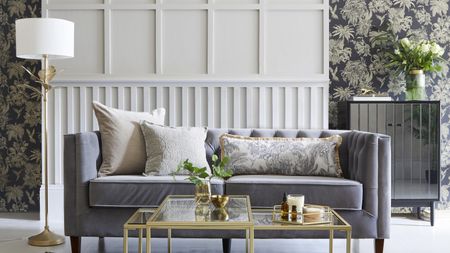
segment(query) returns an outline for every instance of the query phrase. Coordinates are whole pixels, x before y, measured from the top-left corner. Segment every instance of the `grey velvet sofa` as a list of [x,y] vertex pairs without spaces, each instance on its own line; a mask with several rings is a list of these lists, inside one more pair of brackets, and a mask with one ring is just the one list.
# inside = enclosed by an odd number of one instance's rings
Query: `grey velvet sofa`
[[[233,176],[225,182],[218,180],[212,181],[212,191],[216,193],[237,194],[249,194],[253,207],[271,207],[275,204],[279,204],[283,192],[304,194],[308,203],[328,205],[336,209],[352,226],[352,238],[375,238],[376,253],[382,252],[384,239],[389,238],[390,228],[390,174],[390,136],[356,131],[336,130],[280,130],[258,129],[209,129],[205,143],[207,160],[211,163],[211,155],[220,153],[219,137],[224,133],[246,136],[307,137],[325,137],[337,134],[343,136],[343,142],[339,150],[340,161],[344,174],[344,178],[260,175],[250,176]],[[97,171],[102,163],[101,148],[101,137],[99,132],[87,132],[64,136],[64,200],[65,234],[71,238],[72,252],[80,252],[81,237],[121,237],[124,222],[137,208],[157,206],[169,194],[193,194],[194,189],[191,184],[183,180],[174,181],[172,177],[146,177],[139,175],[122,175],[97,178]],[[223,238],[224,251],[229,251],[231,238],[244,237],[243,233],[236,231],[183,231],[179,230],[172,233],[173,237],[212,238]],[[255,238],[328,238],[328,233],[292,231],[256,231]],[[165,231],[153,231],[151,236],[166,236]],[[344,237],[344,234],[337,233],[335,237]]]

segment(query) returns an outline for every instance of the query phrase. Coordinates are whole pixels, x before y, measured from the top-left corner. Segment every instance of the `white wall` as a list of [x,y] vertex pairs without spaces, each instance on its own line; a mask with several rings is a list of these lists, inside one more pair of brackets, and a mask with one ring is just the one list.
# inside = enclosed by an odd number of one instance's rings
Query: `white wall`
[[50,140],[49,179],[52,184],[63,184],[62,134],[97,129],[96,119],[92,112],[91,101],[98,100],[108,105],[128,110],[145,111],[162,106],[168,110],[166,124],[174,126],[199,126],[244,128],[251,127],[274,128],[328,128],[328,3],[320,0],[106,0],[43,0],[43,16],[68,19],[75,22],[75,58],[51,62],[60,70],[64,69],[53,83],[56,87],[50,95]]

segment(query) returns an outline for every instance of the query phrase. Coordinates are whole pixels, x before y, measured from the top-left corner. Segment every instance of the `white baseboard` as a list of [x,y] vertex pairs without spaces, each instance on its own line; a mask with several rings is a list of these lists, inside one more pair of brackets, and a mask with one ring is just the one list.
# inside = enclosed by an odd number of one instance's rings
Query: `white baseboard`
[[[48,200],[49,198],[48,207],[49,207],[48,214],[49,223],[63,223],[64,221],[64,186],[60,184],[50,184],[48,190],[48,195],[49,193]],[[41,186],[40,191],[40,220],[44,222],[45,216],[44,218],[45,213],[44,186]]]

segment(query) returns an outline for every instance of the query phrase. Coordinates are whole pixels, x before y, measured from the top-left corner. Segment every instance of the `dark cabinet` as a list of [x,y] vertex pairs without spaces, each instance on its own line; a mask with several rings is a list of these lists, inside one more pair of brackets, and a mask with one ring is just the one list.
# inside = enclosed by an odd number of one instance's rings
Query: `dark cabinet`
[[439,200],[440,194],[440,101],[371,102],[365,101],[351,101],[340,104],[340,115],[339,128],[372,132],[387,134],[391,136],[392,157],[392,206],[399,207],[419,207],[429,206],[431,210],[430,224],[434,224],[434,202]]

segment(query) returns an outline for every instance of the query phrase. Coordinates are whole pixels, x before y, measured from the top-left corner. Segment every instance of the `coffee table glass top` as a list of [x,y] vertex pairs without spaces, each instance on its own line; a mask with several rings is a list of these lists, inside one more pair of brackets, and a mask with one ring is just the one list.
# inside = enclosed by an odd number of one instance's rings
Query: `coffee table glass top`
[[194,196],[186,196],[170,195],[165,199],[149,222],[154,224],[157,223],[161,224],[164,223],[214,223],[218,222],[226,224],[248,223],[252,221],[252,217],[249,196],[235,196],[231,195],[228,203],[226,207],[222,209],[215,208],[212,204],[208,205],[196,205]]
[[157,210],[154,208],[139,208],[127,221],[124,225],[128,228],[145,228],[146,224],[155,212]]

